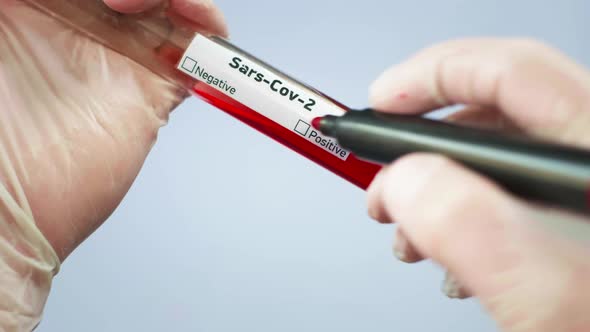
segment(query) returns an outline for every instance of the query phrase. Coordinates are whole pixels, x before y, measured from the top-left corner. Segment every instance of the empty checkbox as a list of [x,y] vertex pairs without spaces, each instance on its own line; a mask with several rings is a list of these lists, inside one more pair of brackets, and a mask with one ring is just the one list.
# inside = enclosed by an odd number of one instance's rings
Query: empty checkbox
[[306,136],[310,128],[310,124],[307,123],[301,120],[299,120],[295,127],[295,131],[303,136]]
[[193,72],[197,64],[197,61],[189,57],[186,57],[183,62],[181,66],[182,68],[183,69],[188,72],[191,73]]

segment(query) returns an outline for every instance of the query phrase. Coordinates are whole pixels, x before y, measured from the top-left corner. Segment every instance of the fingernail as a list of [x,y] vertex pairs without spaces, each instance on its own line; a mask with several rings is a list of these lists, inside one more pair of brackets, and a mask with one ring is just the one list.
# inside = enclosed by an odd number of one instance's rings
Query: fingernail
[[396,248],[394,248],[394,255],[399,261],[407,263],[407,258],[404,251],[403,253],[403,251]]
[[368,209],[368,214],[371,219],[378,220],[380,216],[379,206],[378,202],[375,201],[378,196],[379,198],[379,192],[381,189],[381,184],[383,177],[383,175],[388,167],[386,165],[383,169],[378,172],[367,189],[367,195],[368,203],[367,201]]
[[442,286],[442,290],[445,295],[450,298],[455,299],[463,299],[468,297],[468,294],[455,277],[448,272],[447,272]]
[[413,263],[421,260],[421,257],[400,228],[398,228],[396,232],[396,237],[394,241],[393,252],[395,257],[399,260],[406,263]]
[[395,240],[393,250],[395,257],[399,260],[403,262],[407,262],[407,256],[406,252],[407,246],[407,241],[404,236],[400,236],[400,233],[398,232]]

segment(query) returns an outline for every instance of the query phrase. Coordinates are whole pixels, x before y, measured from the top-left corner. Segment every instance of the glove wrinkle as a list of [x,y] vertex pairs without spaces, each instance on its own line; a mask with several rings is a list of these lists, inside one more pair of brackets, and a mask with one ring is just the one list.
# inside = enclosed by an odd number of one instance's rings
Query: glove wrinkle
[[54,276],[58,273],[61,261],[85,238],[101,225],[117,206],[133,182],[157,136],[158,129],[167,123],[170,111],[186,97],[186,93],[148,70],[30,8],[19,1],[0,0],[0,117],[0,254],[0,331],[31,331],[39,324]]

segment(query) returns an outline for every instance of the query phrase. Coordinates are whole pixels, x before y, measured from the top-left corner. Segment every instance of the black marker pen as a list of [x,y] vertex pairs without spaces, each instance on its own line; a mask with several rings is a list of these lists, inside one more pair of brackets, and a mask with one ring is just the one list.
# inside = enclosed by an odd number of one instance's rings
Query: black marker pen
[[389,163],[401,156],[413,152],[429,152],[443,154],[496,181],[506,189],[525,198],[540,201],[585,213],[590,213],[590,151],[532,140],[526,137],[509,135],[491,131],[469,128],[415,116],[387,114],[369,110],[363,111],[351,111],[342,116],[328,116],[314,119],[313,125],[325,135],[336,139],[338,144],[361,159],[382,164]]

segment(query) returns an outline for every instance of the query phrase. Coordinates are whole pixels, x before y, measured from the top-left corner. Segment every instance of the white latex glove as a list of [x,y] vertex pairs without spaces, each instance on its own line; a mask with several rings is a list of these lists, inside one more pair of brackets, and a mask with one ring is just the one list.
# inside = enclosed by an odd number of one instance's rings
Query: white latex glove
[[[523,201],[506,192],[493,182],[444,157],[428,154],[415,154],[400,159],[379,174],[369,190],[369,214],[381,222],[397,222],[399,233],[394,249],[400,259],[411,263],[428,257],[447,268],[454,277],[447,281],[447,292],[459,297],[470,293],[478,298],[504,331],[549,332],[573,332],[590,331],[590,219],[572,215],[550,207]],[[504,39],[472,39],[449,42],[427,49],[408,61],[387,71],[372,87],[372,104],[378,110],[401,113],[422,113],[445,105],[468,104],[468,109],[452,115],[452,121],[487,127],[509,127],[533,135],[590,149],[590,73],[556,51],[535,41]]]
[[[39,323],[51,285],[51,281],[61,262],[111,214],[128,190],[156,139],[158,129],[166,123],[169,113],[187,94],[143,68],[32,9],[18,0],[0,0],[0,307],[0,331],[30,331]],[[219,10],[208,0],[172,0],[169,6],[181,16],[195,21],[197,27],[219,35],[226,35],[225,25]],[[159,4],[159,0],[110,0],[108,5],[125,12],[138,12]]]

